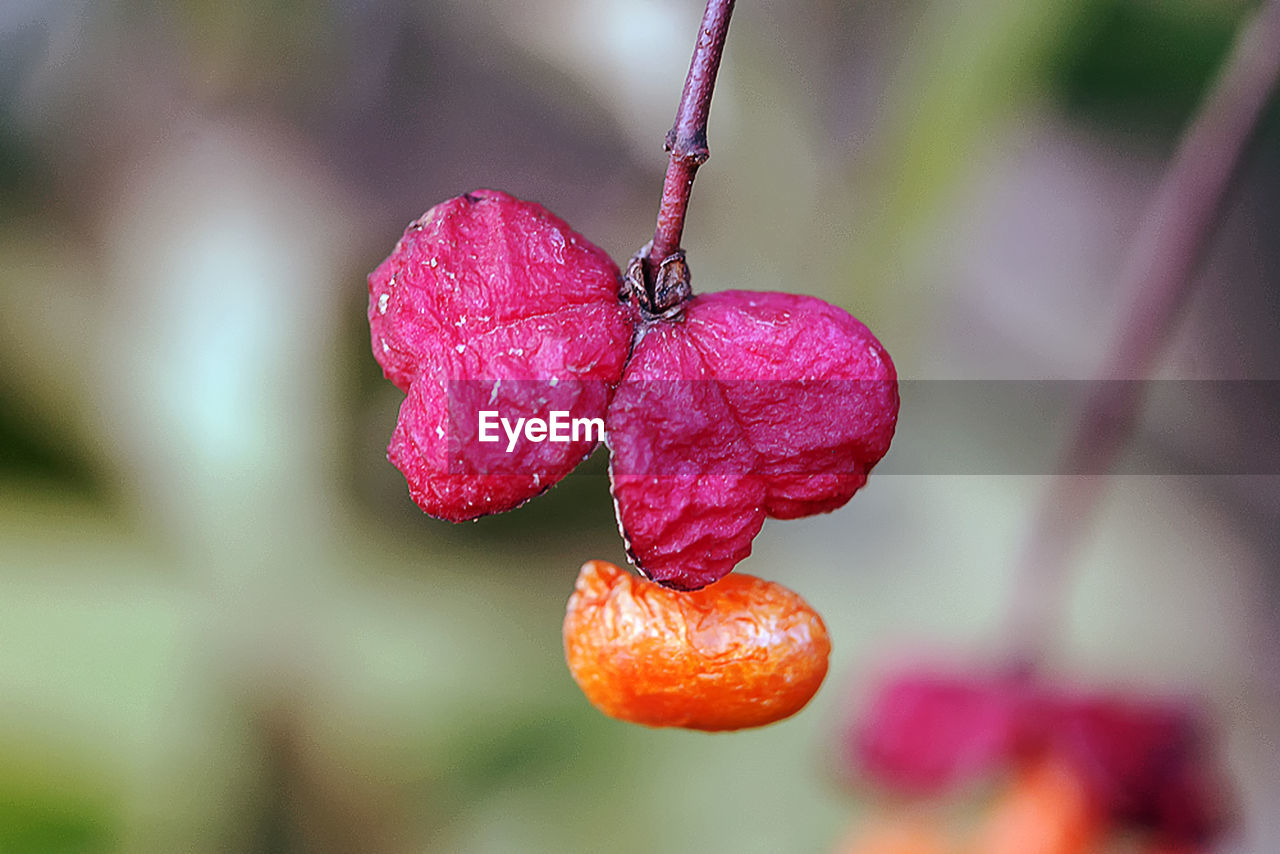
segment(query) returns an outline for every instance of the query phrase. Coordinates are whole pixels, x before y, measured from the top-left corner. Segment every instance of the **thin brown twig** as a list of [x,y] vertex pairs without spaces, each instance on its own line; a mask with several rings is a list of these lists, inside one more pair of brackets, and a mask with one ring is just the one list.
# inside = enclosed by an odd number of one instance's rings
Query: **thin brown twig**
[[646,262],[646,278],[651,278],[662,262],[679,251],[687,208],[696,171],[710,156],[706,135],[710,104],[735,0],[708,0],[673,126],[667,135],[665,147],[670,154],[654,236]]
[[1062,625],[1071,564],[1083,534],[1095,514],[1105,486],[1105,477],[1133,430],[1142,404],[1142,380],[1149,376],[1168,335],[1196,282],[1194,273],[1210,239],[1244,151],[1280,77],[1280,0],[1269,0],[1243,25],[1221,74],[1183,138],[1144,217],[1120,276],[1120,284],[1134,296],[1061,456],[1055,476],[1043,497],[1015,572],[1010,631],[1020,664],[1030,666],[1041,660]]

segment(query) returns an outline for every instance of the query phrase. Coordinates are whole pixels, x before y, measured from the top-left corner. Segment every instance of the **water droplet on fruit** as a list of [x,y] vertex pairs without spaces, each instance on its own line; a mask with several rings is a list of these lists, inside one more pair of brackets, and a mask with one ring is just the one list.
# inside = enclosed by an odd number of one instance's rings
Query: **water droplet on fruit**
[[551,232],[548,236],[554,260],[559,264],[564,264],[564,256],[565,240],[563,235],[558,229]]

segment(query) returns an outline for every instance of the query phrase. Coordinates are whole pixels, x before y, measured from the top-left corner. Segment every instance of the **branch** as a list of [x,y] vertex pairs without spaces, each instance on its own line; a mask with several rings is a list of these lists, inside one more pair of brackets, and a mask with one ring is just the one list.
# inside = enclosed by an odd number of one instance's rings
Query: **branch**
[[1057,474],[1040,504],[1014,577],[1012,636],[1023,665],[1040,661],[1061,624],[1071,559],[1102,495],[1105,474],[1132,433],[1142,404],[1142,380],[1149,375],[1174,323],[1194,287],[1196,266],[1202,257],[1243,154],[1280,75],[1280,0],[1268,0],[1243,26],[1217,82],[1185,134],[1143,220],[1119,279],[1122,286],[1134,296],[1058,464]]
[[709,157],[706,132],[711,99],[735,0],[708,0],[704,13],[674,124],[666,138],[665,148],[670,154],[653,241],[644,262],[646,281],[652,282],[655,273],[665,261],[679,251],[689,199],[696,171]]

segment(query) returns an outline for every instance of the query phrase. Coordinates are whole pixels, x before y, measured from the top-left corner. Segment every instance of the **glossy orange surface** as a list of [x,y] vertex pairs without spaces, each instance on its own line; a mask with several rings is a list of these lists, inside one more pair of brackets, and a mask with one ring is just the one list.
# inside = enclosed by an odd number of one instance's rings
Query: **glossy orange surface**
[[781,585],[736,572],[701,590],[685,592],[668,589],[602,561],[590,561],[583,565],[568,606],[562,631],[569,670],[589,700],[608,716],[650,726],[722,731],[767,725],[796,713],[814,696],[827,671],[830,641],[821,617],[799,596]]

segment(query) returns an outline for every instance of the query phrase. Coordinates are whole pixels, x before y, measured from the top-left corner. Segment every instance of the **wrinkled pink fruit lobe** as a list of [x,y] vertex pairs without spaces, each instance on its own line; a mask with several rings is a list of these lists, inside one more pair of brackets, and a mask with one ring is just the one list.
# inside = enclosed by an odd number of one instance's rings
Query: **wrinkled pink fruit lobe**
[[409,226],[391,254],[367,279],[373,351],[387,378],[406,393],[387,455],[405,476],[412,497],[426,513],[455,522],[508,510],[547,489],[575,467],[593,448],[596,442],[520,442],[509,454],[505,437],[493,443],[477,442],[478,412],[485,410],[544,417],[556,409],[582,418],[603,417],[613,387],[620,378],[632,334],[630,309],[618,301],[620,271],[608,256],[544,208],[497,191],[479,190],[439,204]]
[[888,449],[894,431],[899,404],[895,370],[888,354],[866,327],[843,310],[812,297],[780,293],[729,291],[693,296],[680,316],[644,326],[607,415],[611,480],[619,521],[634,562],[650,578],[679,589],[696,589],[720,579],[748,554],[766,516],[789,519],[830,511],[847,503]]

